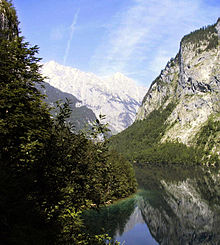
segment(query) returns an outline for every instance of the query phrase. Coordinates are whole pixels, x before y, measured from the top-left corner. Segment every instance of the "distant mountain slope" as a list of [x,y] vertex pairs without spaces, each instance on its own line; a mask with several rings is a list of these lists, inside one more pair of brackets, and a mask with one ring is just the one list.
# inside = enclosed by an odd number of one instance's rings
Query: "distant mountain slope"
[[[85,106],[77,106],[81,104],[81,101],[71,94],[63,92],[60,90],[56,88],[45,82],[44,84],[44,88],[38,86],[38,87],[42,92],[42,93],[46,95],[45,102],[52,107],[56,107],[56,106],[55,102],[59,100],[63,101],[64,103],[67,98],[71,102],[70,106],[72,110],[72,111],[71,115],[69,119],[73,124],[75,128],[77,131],[84,128],[85,127],[96,119],[96,117],[93,111]],[[57,111],[53,110],[52,110],[53,115]]]
[[146,90],[144,87],[138,87],[133,80],[128,78],[122,74],[118,73],[115,74],[111,77],[99,77],[94,74],[83,72],[74,68],[63,66],[53,61],[50,61],[43,66],[42,73],[49,78],[47,82],[51,85],[59,89],[63,92],[67,92],[73,95],[83,103],[81,104],[91,109],[95,113],[98,118],[99,113],[106,115],[106,122],[108,122],[113,133],[120,132],[132,124],[136,116],[137,110],[140,105]]
[[[216,24],[201,29],[193,32],[183,38],[180,45],[180,49],[175,58],[170,60],[160,74],[152,83],[142,102],[137,115],[136,122],[130,127],[117,136],[113,142],[116,148],[121,148],[120,151],[130,155],[130,157],[135,155],[147,161],[150,159],[156,162],[160,160],[169,162],[173,159],[178,162],[182,157],[181,162],[189,160],[192,161],[191,156],[196,152],[187,150],[186,146],[195,147],[203,151],[201,161],[206,158],[207,162],[211,154],[215,154],[218,159],[220,156],[220,18]],[[169,145],[167,142],[173,142]]]

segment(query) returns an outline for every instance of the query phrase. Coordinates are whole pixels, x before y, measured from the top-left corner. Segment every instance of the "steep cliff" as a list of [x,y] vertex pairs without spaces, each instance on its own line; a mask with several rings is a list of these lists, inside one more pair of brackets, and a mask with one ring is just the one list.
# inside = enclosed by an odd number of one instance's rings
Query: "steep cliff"
[[138,112],[136,121],[147,119],[150,113],[156,110],[163,110],[171,103],[175,105],[172,111],[166,120],[166,127],[159,142],[174,141],[182,142],[187,145],[199,145],[205,149],[220,154],[220,76],[220,18],[217,23],[193,32],[183,37],[180,44],[180,49],[176,57],[168,62],[165,68],[152,84],[144,98]]

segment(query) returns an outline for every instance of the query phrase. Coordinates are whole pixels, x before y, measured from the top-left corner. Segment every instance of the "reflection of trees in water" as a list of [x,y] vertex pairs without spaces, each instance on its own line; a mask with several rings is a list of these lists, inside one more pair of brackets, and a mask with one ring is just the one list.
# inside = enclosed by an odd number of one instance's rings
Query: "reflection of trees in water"
[[[140,207],[144,219],[149,228],[152,235],[160,244],[219,244],[220,238],[220,232],[219,228],[220,224],[220,204],[219,200],[220,194],[220,178],[217,174],[205,173],[200,169],[175,169],[169,168],[164,171],[160,168],[153,168],[149,169],[141,169],[139,177],[139,181],[142,180],[142,185],[151,184],[154,191],[147,192],[143,192],[140,194],[143,198],[139,202],[139,209]],[[141,178],[145,175],[145,179]],[[170,177],[174,175],[174,179]]]
[[135,206],[135,199],[131,198],[132,199],[128,199],[124,200],[117,204],[112,205],[108,207],[105,207],[98,211],[94,210],[92,210],[88,211],[83,214],[83,217],[85,221],[85,228],[87,232],[94,234],[101,234],[108,233],[111,237],[115,236],[116,233],[122,234],[131,214],[133,213]]

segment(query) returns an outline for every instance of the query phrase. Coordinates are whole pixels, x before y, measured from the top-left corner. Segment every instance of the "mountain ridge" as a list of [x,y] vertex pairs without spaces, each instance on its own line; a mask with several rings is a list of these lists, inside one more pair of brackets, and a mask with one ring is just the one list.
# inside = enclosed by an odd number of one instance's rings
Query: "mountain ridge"
[[137,110],[145,93],[145,88],[137,86],[133,80],[120,73],[117,73],[109,77],[99,77],[92,73],[83,72],[75,68],[67,67],[59,64],[54,61],[51,61],[44,64],[42,68],[42,74],[47,77],[46,82],[64,92],[70,93],[76,97],[84,105],[93,110],[97,117],[101,114],[106,115],[106,121],[113,133],[113,134],[121,131],[131,125],[135,118]]

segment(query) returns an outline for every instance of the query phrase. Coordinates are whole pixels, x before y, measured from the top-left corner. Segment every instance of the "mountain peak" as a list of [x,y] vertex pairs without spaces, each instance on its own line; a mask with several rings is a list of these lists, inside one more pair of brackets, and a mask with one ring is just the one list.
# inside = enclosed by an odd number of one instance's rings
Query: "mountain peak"
[[68,69],[78,70],[75,68],[73,68],[69,66],[65,66],[61,64],[60,64],[57,62],[53,60],[49,61],[44,64],[44,67],[48,67],[50,69],[56,68],[57,69],[63,69],[70,68]]
[[129,77],[127,77],[123,74],[119,72],[115,72],[117,73],[114,73],[112,77],[117,78],[115,79],[127,78]]
[[129,81],[133,83],[134,84],[136,84],[136,81],[128,77],[124,74],[120,72],[115,72],[117,73],[113,73],[112,75],[101,77],[105,80],[110,80],[108,79],[113,80],[117,80],[121,82],[124,81],[128,82]]

